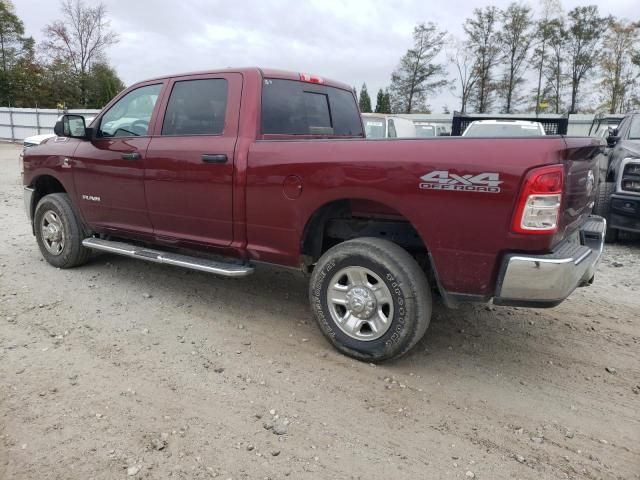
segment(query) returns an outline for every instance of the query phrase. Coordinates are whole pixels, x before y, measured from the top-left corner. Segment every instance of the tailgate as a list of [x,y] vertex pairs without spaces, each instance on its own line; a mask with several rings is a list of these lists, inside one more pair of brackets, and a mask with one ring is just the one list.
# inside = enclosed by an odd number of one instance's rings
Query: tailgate
[[598,163],[604,152],[605,145],[604,141],[594,138],[579,138],[570,137],[565,138],[566,148],[564,156],[565,172],[565,179],[563,205],[558,234],[561,239],[574,233],[591,213],[597,190],[598,172]]

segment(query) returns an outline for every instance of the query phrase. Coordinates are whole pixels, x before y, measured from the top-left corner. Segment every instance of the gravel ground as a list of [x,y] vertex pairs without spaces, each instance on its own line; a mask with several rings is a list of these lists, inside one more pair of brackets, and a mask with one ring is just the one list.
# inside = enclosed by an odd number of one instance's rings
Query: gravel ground
[[451,311],[437,306],[427,335],[408,356],[380,367],[356,362],[333,351],[312,321],[307,303],[305,279],[289,271],[262,267],[249,279],[233,280],[107,255],[96,256],[88,265],[74,270],[58,270],[43,262],[24,215],[16,146],[0,145],[0,217],[4,228],[0,245],[0,479],[232,478],[373,479],[458,478],[497,479],[640,479],[640,241],[631,239],[607,248],[594,285],[575,292],[568,301],[551,310],[473,306]]

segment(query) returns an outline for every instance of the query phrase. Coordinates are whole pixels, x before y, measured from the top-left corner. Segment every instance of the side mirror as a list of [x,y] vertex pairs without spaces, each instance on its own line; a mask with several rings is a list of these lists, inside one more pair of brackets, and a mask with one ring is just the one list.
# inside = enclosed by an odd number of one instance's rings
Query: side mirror
[[616,145],[620,139],[620,137],[616,135],[609,135],[606,140],[609,147],[612,147]]
[[80,115],[66,114],[60,117],[56,123],[54,128],[54,132],[57,136],[75,138],[86,139],[87,137],[86,126],[84,117]]

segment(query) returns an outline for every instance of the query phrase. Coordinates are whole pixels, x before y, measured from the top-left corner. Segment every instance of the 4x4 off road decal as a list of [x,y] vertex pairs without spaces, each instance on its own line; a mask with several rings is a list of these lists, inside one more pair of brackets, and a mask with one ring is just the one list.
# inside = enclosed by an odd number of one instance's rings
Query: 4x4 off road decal
[[501,191],[500,184],[503,183],[499,178],[499,173],[494,173],[486,172],[474,175],[470,174],[461,175],[453,174],[448,171],[433,171],[421,177],[422,183],[419,184],[420,189],[431,190],[443,190],[492,193],[498,193]]

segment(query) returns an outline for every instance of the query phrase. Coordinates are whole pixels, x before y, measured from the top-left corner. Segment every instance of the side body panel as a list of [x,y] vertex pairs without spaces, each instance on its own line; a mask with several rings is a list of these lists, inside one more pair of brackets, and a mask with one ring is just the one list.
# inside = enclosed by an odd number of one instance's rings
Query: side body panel
[[[249,255],[255,259],[293,266],[297,265],[301,239],[307,222],[316,209],[333,201],[344,199],[363,199],[381,203],[396,211],[414,225],[432,256],[441,284],[445,290],[457,293],[490,296],[493,292],[500,255],[506,251],[547,252],[577,226],[580,218],[587,213],[585,192],[575,192],[566,196],[571,213],[566,214],[557,235],[519,235],[510,232],[513,210],[522,181],[527,171],[534,167],[563,162],[568,152],[564,137],[549,137],[530,139],[469,139],[443,138],[415,140],[258,141],[250,146],[247,185],[247,230]],[[439,176],[497,174],[500,184],[497,192],[425,188],[421,177],[432,172],[444,172]],[[587,182],[587,172],[596,166],[592,151],[600,149],[600,144],[590,139],[572,140],[572,149],[580,149],[590,159],[581,164],[576,152],[574,165],[567,163],[567,178],[570,185]],[[295,200],[284,195],[283,184],[289,176],[300,177],[303,193]]]

